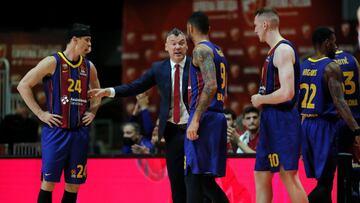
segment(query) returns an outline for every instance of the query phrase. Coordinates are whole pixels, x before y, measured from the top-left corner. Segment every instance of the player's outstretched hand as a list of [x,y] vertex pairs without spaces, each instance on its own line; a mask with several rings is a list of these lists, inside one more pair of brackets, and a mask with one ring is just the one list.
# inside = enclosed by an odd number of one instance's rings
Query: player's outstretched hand
[[91,99],[96,98],[109,97],[111,92],[110,91],[108,88],[94,88],[96,89],[92,89],[88,91],[88,97]]

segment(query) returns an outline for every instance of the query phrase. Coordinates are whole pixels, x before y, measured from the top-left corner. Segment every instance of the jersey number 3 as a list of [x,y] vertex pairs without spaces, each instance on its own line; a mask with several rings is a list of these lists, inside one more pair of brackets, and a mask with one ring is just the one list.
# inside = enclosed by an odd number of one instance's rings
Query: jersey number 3
[[345,79],[345,80],[343,84],[343,89],[345,94],[349,95],[354,94],[356,89],[356,85],[354,81],[352,80],[354,76],[354,72],[352,71],[345,71],[344,70],[343,75]]

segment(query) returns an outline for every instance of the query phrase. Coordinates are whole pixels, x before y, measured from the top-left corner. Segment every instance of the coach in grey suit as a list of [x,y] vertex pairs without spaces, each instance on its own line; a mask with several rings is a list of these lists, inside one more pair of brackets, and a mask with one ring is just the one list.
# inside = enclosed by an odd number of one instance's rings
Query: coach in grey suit
[[[188,118],[188,76],[191,59],[185,55],[188,49],[185,34],[176,27],[168,33],[166,38],[165,49],[169,54],[171,58],[161,61],[155,62],[150,69],[142,76],[131,83],[118,86],[112,88],[98,89],[94,89],[89,92],[90,97],[113,97],[118,96],[122,97],[133,96],[142,93],[156,85],[160,94],[159,130],[159,136],[165,138],[166,159],[172,194],[173,203],[182,203],[186,202],[186,192],[184,180],[184,139],[186,132],[186,125]],[[173,98],[180,98],[179,105],[174,105],[174,100],[178,101]],[[179,85],[179,91],[174,90],[175,85]],[[177,109],[173,106],[180,106]],[[177,76],[179,79],[175,79]]]

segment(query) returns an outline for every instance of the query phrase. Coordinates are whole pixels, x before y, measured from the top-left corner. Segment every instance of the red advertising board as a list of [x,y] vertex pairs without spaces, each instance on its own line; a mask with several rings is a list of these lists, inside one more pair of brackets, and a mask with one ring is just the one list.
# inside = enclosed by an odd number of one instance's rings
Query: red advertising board
[[[121,202],[132,203],[139,203],[143,202],[152,203],[171,203],[171,196],[170,187],[167,175],[166,164],[164,158],[144,158],[140,159],[132,158],[107,158],[105,159],[90,159],[88,162],[88,178],[86,184],[82,185],[78,197],[78,203],[117,203]],[[37,196],[40,186],[41,159],[0,159],[0,202],[5,203],[13,203],[36,202]],[[217,179],[218,184],[223,188],[231,203],[255,203],[255,187],[253,175],[253,171],[255,160],[254,158],[229,158],[227,164],[226,177]],[[277,173],[273,180],[274,202],[279,203],[287,203],[291,201]],[[302,161],[300,161],[299,173],[300,179],[307,193],[308,193],[316,186],[316,181],[305,177],[303,165]],[[64,189],[63,179],[53,193],[54,203],[59,203]],[[333,189],[333,199],[336,203],[336,188]]]

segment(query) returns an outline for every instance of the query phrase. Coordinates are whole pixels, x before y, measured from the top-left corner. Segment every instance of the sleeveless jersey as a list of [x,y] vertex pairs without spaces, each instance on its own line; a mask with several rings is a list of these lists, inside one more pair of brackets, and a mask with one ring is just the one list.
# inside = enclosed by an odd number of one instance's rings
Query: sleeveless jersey
[[359,102],[360,102],[359,80],[359,74],[357,65],[354,58],[350,53],[343,51],[337,51],[336,54],[334,61],[339,65],[342,71],[343,76],[344,92],[344,97],[350,108],[355,119],[356,118],[360,118],[360,106]]
[[90,74],[90,62],[81,56],[79,61],[75,64],[73,64],[65,57],[63,53],[59,52],[53,55],[56,60],[56,68],[53,75],[44,77],[43,81],[47,102],[47,110],[53,114],[57,114],[62,116],[62,125],[59,127],[69,129],[76,128],[82,125],[82,120],[83,115],[88,108],[87,92],[88,90]]
[[316,59],[309,58],[301,64],[300,90],[300,96],[299,101],[300,111],[301,115],[308,117],[315,117],[320,116],[324,117],[335,118],[337,115],[336,109],[333,103],[333,101],[329,93],[327,85],[324,80],[324,74],[326,66],[333,61],[327,57],[322,57],[324,58]]
[[[216,75],[217,89],[214,98],[212,99],[208,109],[213,111],[222,112],[223,110],[225,95],[225,91],[227,84],[226,85],[227,77],[227,71],[228,65],[226,60],[222,52],[218,46],[208,41],[203,41],[198,44],[203,44],[207,46],[212,49],[214,57],[213,61],[215,62]],[[191,63],[190,72],[191,92],[190,113],[195,111],[199,101],[201,93],[203,89],[204,85],[203,79],[200,70],[200,68]]]
[[[299,88],[298,89],[299,83],[299,77],[300,65],[298,55],[296,50],[294,46],[290,41],[286,40],[281,40],[269,51],[265,61],[262,68],[261,80],[259,88],[259,94],[264,95],[270,94],[280,88],[280,84],[279,80],[278,69],[273,63],[274,55],[276,48],[281,44],[286,44],[293,48],[295,55],[295,62],[293,66],[294,70],[294,83],[295,93],[296,93],[298,92]],[[298,98],[297,94],[295,94],[292,100],[278,104],[274,105],[264,105],[266,106],[270,106],[282,108],[286,109],[290,109],[296,105]]]

